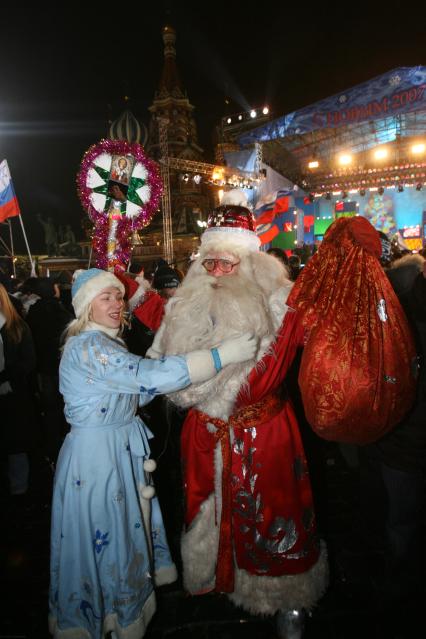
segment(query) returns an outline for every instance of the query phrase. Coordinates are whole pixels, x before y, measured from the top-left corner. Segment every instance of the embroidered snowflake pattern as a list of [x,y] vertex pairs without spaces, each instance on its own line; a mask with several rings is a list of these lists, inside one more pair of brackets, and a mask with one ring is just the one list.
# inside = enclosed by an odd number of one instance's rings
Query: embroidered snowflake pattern
[[401,77],[398,75],[393,75],[395,76],[391,76],[389,80],[389,84],[391,87],[395,87],[399,85],[401,82]]
[[103,366],[106,366],[108,363],[109,359],[108,355],[104,353],[101,353],[95,357]]
[[95,538],[93,541],[95,551],[99,554],[102,551],[103,547],[109,544],[109,542],[107,539],[109,533],[107,532],[103,534],[102,533],[98,528],[96,531]]
[[145,386],[140,386],[140,393],[145,393],[151,396],[153,396],[157,393],[157,389],[155,387],[149,388],[143,387]]
[[343,94],[339,97],[339,101],[342,105],[343,104],[347,101],[347,96]]
[[154,528],[151,535],[154,542],[158,539],[159,539],[160,535],[159,534],[159,530],[155,528]]

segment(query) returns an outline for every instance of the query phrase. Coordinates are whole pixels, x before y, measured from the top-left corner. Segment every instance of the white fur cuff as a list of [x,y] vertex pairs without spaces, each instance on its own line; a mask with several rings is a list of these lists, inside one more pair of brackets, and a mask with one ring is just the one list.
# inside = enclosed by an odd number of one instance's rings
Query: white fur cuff
[[186,355],[186,359],[190,378],[192,384],[204,382],[212,378],[216,373],[213,357],[210,350],[200,350],[191,352]]

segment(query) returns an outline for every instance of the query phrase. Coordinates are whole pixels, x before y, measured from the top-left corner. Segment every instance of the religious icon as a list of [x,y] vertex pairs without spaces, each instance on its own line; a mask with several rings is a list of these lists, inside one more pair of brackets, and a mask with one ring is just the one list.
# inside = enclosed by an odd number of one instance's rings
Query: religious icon
[[123,184],[128,184],[130,179],[131,174],[133,167],[133,162],[131,157],[127,156],[120,156],[114,155],[112,159],[111,172],[110,176],[113,181],[119,182]]

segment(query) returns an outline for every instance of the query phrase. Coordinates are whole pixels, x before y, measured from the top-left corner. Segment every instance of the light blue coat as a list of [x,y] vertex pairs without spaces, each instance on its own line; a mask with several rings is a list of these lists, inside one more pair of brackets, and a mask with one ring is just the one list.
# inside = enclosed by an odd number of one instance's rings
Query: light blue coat
[[65,401],[65,415],[71,427],[60,452],[55,475],[52,509],[51,549],[50,628],[55,637],[67,639],[99,638],[111,630],[124,639],[140,639],[155,610],[154,585],[173,581],[176,577],[176,571],[170,556],[158,500],[143,497],[150,482],[150,474],[143,468],[150,451],[148,440],[152,435],[136,414],[137,406],[149,403],[155,395],[172,392],[188,385],[190,381],[185,357],[174,356],[158,360],[143,359],[129,353],[123,345],[100,331],[88,331],[69,339],[65,347],[60,367],[60,389]]

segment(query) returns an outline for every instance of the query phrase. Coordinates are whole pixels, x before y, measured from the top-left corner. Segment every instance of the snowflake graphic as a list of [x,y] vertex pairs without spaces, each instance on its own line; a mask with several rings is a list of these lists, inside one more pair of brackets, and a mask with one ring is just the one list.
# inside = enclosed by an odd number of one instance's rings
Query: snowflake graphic
[[93,540],[94,548],[98,554],[101,552],[103,547],[109,544],[107,537],[109,533],[107,532],[103,534],[102,533],[98,528],[95,535],[95,539]]
[[86,482],[82,481],[79,477],[74,477],[73,479],[73,483],[76,488],[81,488],[84,484]]
[[389,80],[389,85],[393,87],[395,87],[399,85],[401,81],[401,77],[398,75],[393,75]]
[[347,96],[343,94],[339,98],[339,102],[342,104],[346,102],[347,100]]
[[109,359],[107,354],[102,353],[97,356],[97,360],[104,366],[106,366],[108,363],[108,359]]
[[157,392],[157,391],[156,387],[149,388],[143,387],[145,386],[140,386],[140,393],[145,393],[151,396],[154,396]]

